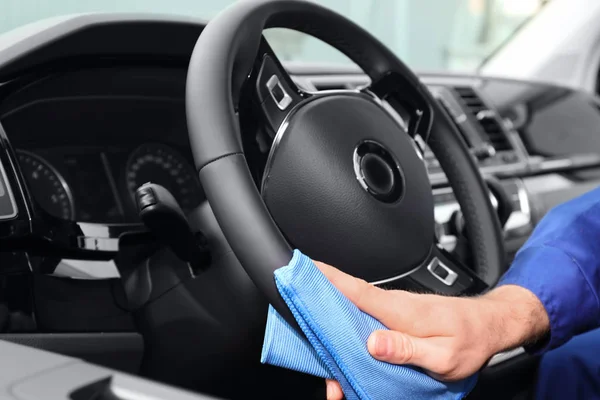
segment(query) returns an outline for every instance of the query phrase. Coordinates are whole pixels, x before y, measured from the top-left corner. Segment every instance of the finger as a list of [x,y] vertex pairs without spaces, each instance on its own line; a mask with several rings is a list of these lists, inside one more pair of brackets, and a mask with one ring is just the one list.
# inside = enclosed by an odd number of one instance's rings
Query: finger
[[385,301],[386,292],[385,291],[370,284],[363,280],[356,278],[328,265],[321,263],[316,263],[323,274],[330,280],[332,284],[363,311],[375,316],[373,312],[381,312],[382,308],[386,308],[389,302]]
[[399,332],[393,331],[374,331],[368,339],[367,346],[370,354],[375,358],[379,360],[394,364],[402,365],[407,364],[423,368],[436,373],[443,373],[438,368],[437,361],[439,357],[440,348],[432,343],[428,339],[418,338]]
[[342,400],[344,395],[342,390],[341,387],[337,381],[331,380],[326,380],[327,396],[327,400]]
[[[368,350],[374,358],[393,364],[402,365],[410,365],[424,369],[427,374],[437,380],[444,381],[455,381],[469,377],[478,371],[484,362],[477,361],[477,354],[465,358],[464,350],[457,350],[453,344],[456,338],[444,337],[418,338],[395,331],[375,331],[368,339]],[[483,360],[488,359],[484,355]]]
[[362,311],[373,316],[389,328],[404,331],[412,331],[412,326],[414,322],[422,318],[423,314],[418,311],[422,308],[415,303],[411,294],[406,292],[398,291],[386,291],[364,281],[347,274],[333,267],[323,263],[315,262],[316,265],[335,287],[339,290]]

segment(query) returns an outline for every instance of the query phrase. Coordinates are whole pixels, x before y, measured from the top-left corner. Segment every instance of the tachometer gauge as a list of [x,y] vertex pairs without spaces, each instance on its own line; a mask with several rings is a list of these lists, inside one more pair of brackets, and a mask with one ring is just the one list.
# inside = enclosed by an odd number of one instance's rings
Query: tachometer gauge
[[144,144],[133,151],[129,158],[126,168],[126,185],[133,201],[136,189],[144,184],[150,182],[163,186],[171,192],[184,211],[188,212],[199,205],[204,196],[197,176],[193,167],[186,161],[184,157],[170,147],[159,144]]
[[19,161],[21,170],[27,182],[30,191],[33,197],[44,210],[53,216],[67,220],[75,220],[75,211],[73,199],[70,189],[63,177],[60,174],[50,163],[43,158],[30,152],[19,150],[17,154]]

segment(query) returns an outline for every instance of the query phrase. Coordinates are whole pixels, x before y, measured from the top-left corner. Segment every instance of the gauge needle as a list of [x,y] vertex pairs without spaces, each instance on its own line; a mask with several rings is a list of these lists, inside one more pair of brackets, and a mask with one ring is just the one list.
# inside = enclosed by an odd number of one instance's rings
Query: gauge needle
[[117,189],[116,183],[109,164],[106,154],[103,151],[101,154],[102,163],[110,185],[117,208],[119,214],[123,217],[125,216],[124,209],[122,202],[118,194]]

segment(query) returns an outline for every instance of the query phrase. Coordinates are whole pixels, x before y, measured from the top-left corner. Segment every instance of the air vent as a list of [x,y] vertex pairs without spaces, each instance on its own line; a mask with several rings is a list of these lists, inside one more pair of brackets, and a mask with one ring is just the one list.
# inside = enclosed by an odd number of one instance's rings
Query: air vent
[[505,131],[498,120],[496,112],[488,107],[472,87],[462,86],[464,87],[454,87],[454,91],[457,93],[463,104],[479,124],[489,139],[489,141],[497,152],[513,150]]

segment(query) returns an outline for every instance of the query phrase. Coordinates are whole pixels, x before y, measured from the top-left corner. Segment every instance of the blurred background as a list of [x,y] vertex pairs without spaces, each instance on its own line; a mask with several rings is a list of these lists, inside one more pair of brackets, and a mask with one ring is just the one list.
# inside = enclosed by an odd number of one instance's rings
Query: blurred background
[[[332,8],[360,24],[389,46],[413,68],[428,71],[450,70],[455,71],[474,71],[488,57],[543,8],[545,4],[553,0],[314,0],[320,4]],[[146,12],[176,14],[208,19],[236,0],[1,0],[0,33],[46,18],[68,14],[94,12]],[[291,61],[340,63],[347,61],[345,57],[318,41],[295,32],[283,30],[273,30],[266,35],[282,59]]]

